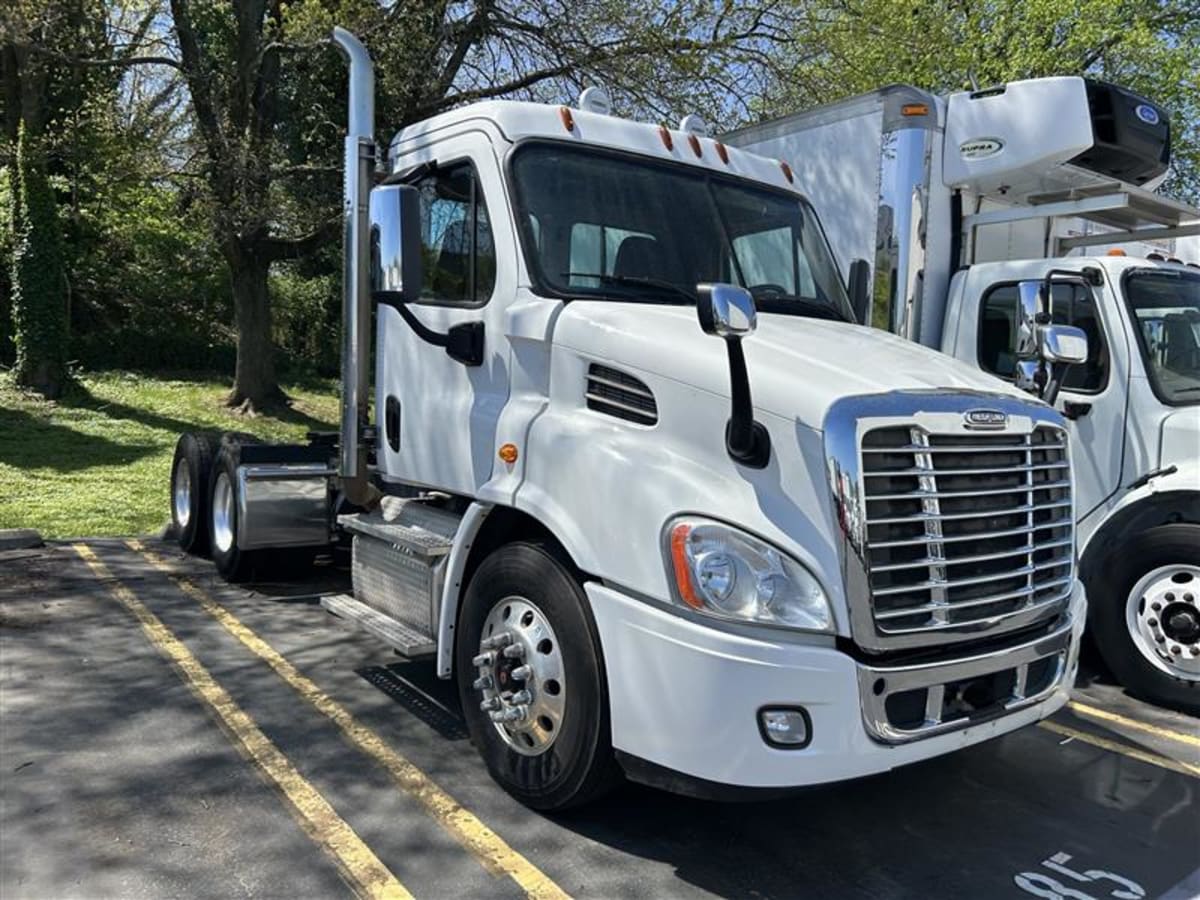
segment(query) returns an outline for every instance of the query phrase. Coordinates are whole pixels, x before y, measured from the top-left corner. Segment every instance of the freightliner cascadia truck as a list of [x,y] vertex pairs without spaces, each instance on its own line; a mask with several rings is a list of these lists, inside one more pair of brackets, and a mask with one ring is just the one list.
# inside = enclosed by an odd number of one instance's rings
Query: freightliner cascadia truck
[[791,161],[799,187],[820,214],[838,259],[848,266],[873,267],[859,320],[944,352],[1009,382],[1024,383],[1037,365],[1018,359],[1023,318],[1040,315],[1081,328],[1088,336],[1089,359],[1067,371],[1056,397],[1073,437],[1080,574],[1087,589],[1093,635],[1105,661],[1124,685],[1147,698],[1195,712],[1200,709],[1200,267],[1200,258],[1172,258],[1171,242],[1200,234],[1200,209],[1151,193],[1167,172],[1171,154],[1168,113],[1152,102],[1114,85],[1072,77],[1033,79],[944,97],[899,85],[741,130],[724,138],[732,145]]
[[[360,42],[339,28],[334,39],[350,61],[349,134],[346,140],[342,422],[337,436],[288,447],[191,434],[181,437],[172,474],[173,519],[184,549],[208,553],[227,579],[251,578],[264,558],[350,547],[352,593],[325,597],[324,606],[412,659],[430,659],[439,677],[456,679],[468,732],[497,782],[534,809],[583,804],[623,776],[691,794],[762,793],[875,773],[956,750],[1040,720],[1063,705],[1076,668],[1087,602],[1076,572],[1072,444],[1062,415],[1037,397],[945,355],[853,321],[850,285],[838,270],[818,219],[788,165],[714,141],[693,117],[675,129],[613,117],[603,93],[589,89],[576,107],[505,101],[469,105],[402,129],[383,155],[374,144],[372,63]],[[1030,318],[1021,357],[1055,375],[1087,354],[1079,330]]]

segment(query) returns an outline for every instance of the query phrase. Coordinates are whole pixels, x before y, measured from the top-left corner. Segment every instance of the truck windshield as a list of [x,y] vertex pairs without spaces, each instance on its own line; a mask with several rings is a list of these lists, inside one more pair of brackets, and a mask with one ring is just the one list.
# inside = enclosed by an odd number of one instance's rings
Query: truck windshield
[[1139,345],[1156,393],[1164,402],[1175,405],[1200,403],[1200,273],[1166,269],[1147,269],[1130,272],[1123,281],[1126,300],[1138,326]]
[[552,295],[575,299],[603,299],[664,303],[694,303],[696,283],[727,282],[749,288],[760,311],[853,321],[853,314],[824,236],[810,207],[793,194],[677,163],[663,163],[610,151],[551,143],[532,143],[517,150],[512,166],[515,199],[529,268],[538,287]]

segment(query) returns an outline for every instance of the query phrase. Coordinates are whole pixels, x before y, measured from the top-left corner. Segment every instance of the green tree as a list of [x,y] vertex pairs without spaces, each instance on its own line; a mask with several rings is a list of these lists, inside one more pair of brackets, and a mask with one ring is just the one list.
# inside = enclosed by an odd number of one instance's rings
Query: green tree
[[34,389],[51,398],[59,396],[67,380],[66,366],[68,333],[66,284],[63,271],[58,216],[54,194],[47,175],[45,158],[38,139],[28,134],[22,124],[18,135],[14,214],[13,287],[12,310],[16,356],[14,370],[17,383]]
[[969,3],[953,0],[901,3],[894,0],[792,0],[804,33],[803,43],[790,52],[785,74],[762,104],[761,114],[777,115],[900,82],[940,92],[970,88],[973,79],[981,86],[1032,77],[1079,74],[1116,82],[1155,100],[1170,112],[1173,126],[1174,162],[1172,176],[1162,192],[1200,202],[1200,0],[984,0]]

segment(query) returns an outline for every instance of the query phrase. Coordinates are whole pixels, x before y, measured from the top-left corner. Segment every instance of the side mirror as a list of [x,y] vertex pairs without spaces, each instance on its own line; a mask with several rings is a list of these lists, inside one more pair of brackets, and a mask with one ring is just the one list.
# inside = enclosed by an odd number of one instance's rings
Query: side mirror
[[1063,325],[1046,325],[1040,329],[1040,357],[1048,363],[1069,365],[1085,363],[1088,357],[1088,342],[1086,334],[1081,328]]
[[369,211],[370,233],[370,281],[372,296],[376,302],[403,304],[413,302],[419,297],[422,280],[420,209],[420,193],[415,187],[408,185],[382,185],[370,191]]
[[701,328],[705,333],[724,338],[738,338],[753,333],[756,328],[756,309],[753,297],[748,290],[731,284],[717,283],[713,284],[698,284],[696,288],[698,316]]
[[728,455],[738,463],[753,468],[764,468],[770,460],[770,439],[765,427],[753,419],[753,407],[746,364],[741,341],[744,336],[752,334],[756,327],[756,310],[753,296],[746,289],[730,284],[718,283],[696,285],[698,319],[704,333],[724,338],[727,347],[731,389],[731,413],[725,430],[725,439]]
[[848,292],[855,319],[859,324],[868,325],[868,314],[870,266],[866,259],[855,259],[850,266],[848,276]]

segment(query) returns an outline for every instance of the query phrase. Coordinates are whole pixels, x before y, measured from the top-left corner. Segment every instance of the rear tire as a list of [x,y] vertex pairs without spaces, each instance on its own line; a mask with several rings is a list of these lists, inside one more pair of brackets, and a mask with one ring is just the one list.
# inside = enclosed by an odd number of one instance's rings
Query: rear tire
[[[484,559],[471,580],[461,610],[455,660],[460,697],[470,736],[496,782],[525,805],[545,812],[584,805],[613,787],[621,778],[612,752],[607,692],[599,639],[581,583],[567,558],[550,542],[534,541],[503,546]],[[495,650],[495,664],[475,666],[473,658],[488,651],[484,623],[492,625],[492,636],[508,630],[523,649],[520,658],[505,657],[503,646]],[[525,719],[509,724],[496,723],[479,704],[493,698],[502,710],[517,708],[516,693],[524,689],[532,694],[522,707],[529,711]],[[495,689],[475,688],[473,683],[482,676],[491,679]],[[512,670],[523,665],[533,672],[518,680]],[[503,616],[509,603],[521,612]],[[539,674],[540,663],[548,664],[548,674]]]
[[229,582],[242,582],[249,579],[261,555],[261,551],[243,551],[237,546],[240,525],[236,492],[239,445],[233,441],[223,440],[212,469],[208,523],[212,559],[219,573]]
[[171,469],[170,487],[172,523],[176,541],[185,552],[202,556],[209,546],[209,507],[211,487],[210,480],[213,462],[219,446],[218,439],[210,434],[184,433],[177,441]]
[[1105,568],[1088,586],[1093,632],[1100,654],[1120,683],[1132,693],[1158,704],[1200,715],[1200,630],[1200,576],[1200,525],[1172,524],[1149,529],[1116,548]]

